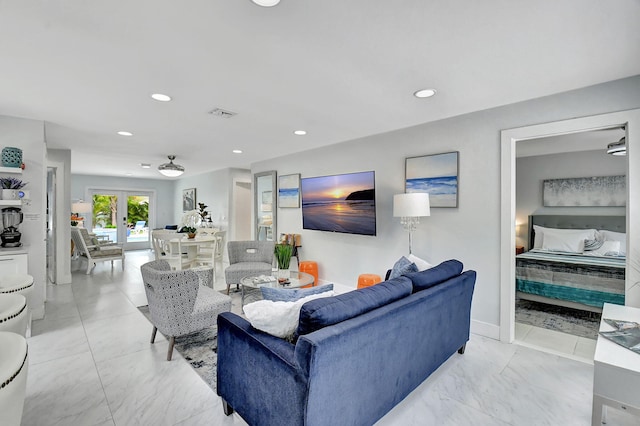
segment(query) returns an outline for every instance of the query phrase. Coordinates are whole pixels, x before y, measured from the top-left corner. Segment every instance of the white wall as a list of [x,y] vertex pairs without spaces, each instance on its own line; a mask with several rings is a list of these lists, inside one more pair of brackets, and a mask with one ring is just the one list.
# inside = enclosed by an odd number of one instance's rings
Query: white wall
[[279,174],[301,173],[304,177],[369,170],[376,171],[377,237],[369,237],[302,230],[301,209],[278,209],[278,231],[302,233],[301,259],[318,260],[320,279],[355,287],[359,273],[384,273],[400,256],[407,253],[407,235],[396,218],[392,218],[392,195],[404,191],[404,161],[406,157],[454,151],[460,151],[459,207],[454,209],[433,208],[430,217],[424,219],[414,235],[413,253],[435,263],[451,258],[461,259],[467,269],[475,269],[478,273],[472,311],[474,323],[496,328],[499,324],[500,300],[500,130],[640,107],[640,76],[479,112],[355,140],[331,146],[252,164],[252,173],[276,169]]
[[24,189],[30,191],[30,202],[23,205],[24,222],[20,225],[21,237],[21,242],[28,247],[28,273],[34,277],[34,290],[29,301],[31,305],[33,319],[39,319],[44,317],[44,305],[46,290],[46,256],[45,233],[46,167],[46,147],[44,137],[44,123],[40,121],[0,116],[0,149],[10,146],[22,149],[25,166],[23,175],[13,175],[28,183]]
[[527,224],[529,215],[534,214],[585,215],[625,215],[625,207],[544,207],[542,201],[543,180],[548,179],[622,175],[627,175],[627,163],[625,157],[608,155],[603,145],[603,149],[595,151],[586,151],[516,158],[516,223],[521,225],[518,234],[517,244],[527,247],[528,235]]
[[155,218],[154,227],[163,227],[168,224],[175,224],[176,222],[174,215],[175,181],[160,179],[142,179],[74,174],[71,177],[71,199],[75,201],[80,199],[84,200],[86,196],[86,192],[88,188],[107,188],[117,190],[132,190],[155,191],[156,195]]
[[48,166],[62,164],[62,168],[57,168],[56,175],[57,193],[62,193],[62,198],[57,198],[56,212],[58,216],[53,220],[56,220],[56,261],[57,265],[56,270],[56,284],[60,284],[71,283],[71,265],[69,253],[71,252],[71,238],[70,223],[69,219],[71,214],[71,175],[70,171],[71,159],[71,150],[48,149],[47,154]]

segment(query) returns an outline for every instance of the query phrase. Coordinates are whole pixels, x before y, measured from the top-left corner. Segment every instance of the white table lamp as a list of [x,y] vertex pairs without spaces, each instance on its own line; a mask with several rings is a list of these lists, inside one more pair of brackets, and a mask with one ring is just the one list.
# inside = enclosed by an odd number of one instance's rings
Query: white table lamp
[[408,232],[409,234],[409,254],[412,254],[412,231],[414,231],[419,223],[419,217],[430,216],[430,212],[429,193],[404,193],[394,195],[393,210],[393,217],[401,217],[401,223]]

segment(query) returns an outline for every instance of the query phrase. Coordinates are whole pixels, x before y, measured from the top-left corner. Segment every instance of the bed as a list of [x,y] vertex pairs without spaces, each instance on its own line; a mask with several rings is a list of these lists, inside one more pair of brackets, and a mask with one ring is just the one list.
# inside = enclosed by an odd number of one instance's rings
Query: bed
[[[518,298],[600,313],[605,302],[624,305],[626,260],[624,256],[626,220],[625,216],[580,216],[558,215],[531,215],[529,219],[529,250],[516,256],[516,293]],[[574,242],[582,241],[583,246],[585,239],[589,250],[579,254],[582,250],[574,247]],[[598,249],[592,250],[596,244],[601,244]]]

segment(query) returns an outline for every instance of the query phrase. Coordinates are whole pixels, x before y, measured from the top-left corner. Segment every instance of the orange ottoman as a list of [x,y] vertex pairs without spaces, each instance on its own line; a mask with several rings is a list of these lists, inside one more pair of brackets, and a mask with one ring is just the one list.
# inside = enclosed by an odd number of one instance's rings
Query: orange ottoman
[[358,278],[358,283],[357,287],[358,289],[375,285],[376,284],[381,282],[382,280],[381,276],[380,276],[376,274],[361,274]]
[[[300,272],[305,272],[310,274],[314,277],[314,281],[313,286],[317,286],[319,278],[318,277],[318,266],[316,261],[301,261],[299,264],[299,268],[298,268]],[[311,287],[309,286],[304,286],[307,287]]]

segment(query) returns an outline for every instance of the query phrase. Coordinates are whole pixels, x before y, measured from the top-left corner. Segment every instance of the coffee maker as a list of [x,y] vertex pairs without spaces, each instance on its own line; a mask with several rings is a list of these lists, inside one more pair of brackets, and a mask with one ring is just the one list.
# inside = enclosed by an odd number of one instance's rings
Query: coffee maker
[[2,241],[1,247],[17,247],[21,246],[20,240],[21,234],[18,230],[18,226],[23,220],[23,214],[20,208],[14,207],[7,207],[2,209],[0,216],[2,220],[3,231],[0,234],[0,238]]

